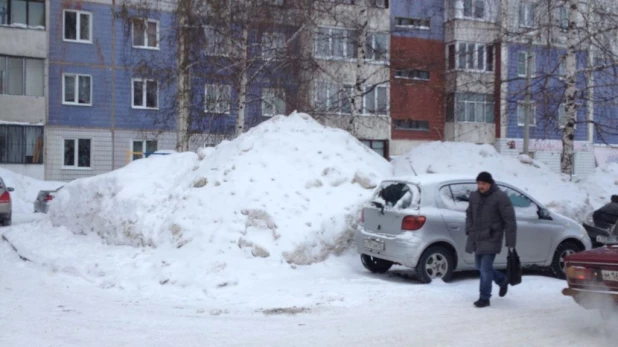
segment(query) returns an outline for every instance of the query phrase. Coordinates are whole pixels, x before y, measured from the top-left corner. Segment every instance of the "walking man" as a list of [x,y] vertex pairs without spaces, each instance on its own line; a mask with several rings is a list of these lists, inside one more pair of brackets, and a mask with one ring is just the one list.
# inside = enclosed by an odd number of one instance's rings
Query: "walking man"
[[513,249],[516,244],[516,231],[517,227],[514,208],[508,196],[496,186],[491,174],[487,172],[481,172],[476,179],[478,190],[470,193],[469,205],[466,211],[466,231],[467,237],[466,252],[475,254],[476,267],[480,272],[480,296],[478,301],[474,302],[475,306],[479,308],[490,306],[490,301],[493,281],[500,287],[499,296],[503,297],[507,294],[508,286],[508,280],[504,274],[495,270],[493,265],[496,255],[500,253],[503,247],[503,240],[506,234],[506,247]]

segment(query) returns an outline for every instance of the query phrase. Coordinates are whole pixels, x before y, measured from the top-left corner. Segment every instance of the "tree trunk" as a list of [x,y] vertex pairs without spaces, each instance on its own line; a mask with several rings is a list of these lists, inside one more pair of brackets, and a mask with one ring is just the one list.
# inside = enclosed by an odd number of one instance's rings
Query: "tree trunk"
[[180,0],[178,4],[178,60],[179,72],[178,76],[177,111],[177,139],[176,150],[181,152],[188,151],[189,147],[189,141],[188,126],[190,109],[191,87],[189,66],[190,62],[190,35],[188,27],[189,19],[191,8],[191,0]]
[[244,133],[245,125],[245,113],[247,96],[247,92],[249,80],[248,61],[248,50],[249,46],[248,37],[248,28],[244,27],[242,33],[241,51],[240,62],[240,70],[238,104],[237,108],[238,112],[236,120],[236,129],[235,136],[237,137]]
[[576,47],[578,39],[577,21],[578,7],[578,0],[569,0],[569,20],[567,32],[567,50],[565,58],[566,72],[566,92],[565,90],[566,107],[565,111],[566,115],[566,123],[563,130],[562,139],[561,170],[563,174],[573,174],[574,142],[574,129],[576,121],[577,108],[576,99],[577,92],[576,85],[577,64]]

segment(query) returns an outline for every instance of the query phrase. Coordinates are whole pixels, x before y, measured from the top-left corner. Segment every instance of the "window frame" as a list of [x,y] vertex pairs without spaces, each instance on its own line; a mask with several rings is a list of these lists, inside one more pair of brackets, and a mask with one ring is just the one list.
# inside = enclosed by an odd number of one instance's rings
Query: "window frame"
[[[285,114],[287,106],[286,102],[285,93],[286,92],[282,89],[266,87],[261,89],[261,107],[262,117],[266,117],[270,118],[280,114]],[[284,109],[279,113],[276,109],[276,99],[282,100]],[[274,110],[272,114],[265,111],[270,107]],[[268,99],[265,94],[268,93],[273,93],[268,97],[272,96],[272,99]],[[273,102],[269,102],[268,100],[274,100]]]
[[[446,65],[448,70],[473,72],[480,73],[488,73],[490,74],[495,72],[495,46],[488,43],[481,43],[465,41],[456,41],[447,45],[446,46]],[[479,53],[482,52],[482,61],[479,60]],[[489,57],[491,54],[491,62],[489,62]],[[469,67],[471,62],[473,67]],[[454,66],[450,64],[454,62]],[[478,67],[482,64],[482,68]],[[464,66],[462,67],[462,61]]]
[[[5,24],[0,23],[0,27],[5,27],[25,29],[36,30],[46,30],[48,26],[47,23],[47,8],[45,0],[21,0],[26,2],[26,23],[14,23],[11,15],[12,11],[12,0],[7,0],[7,4],[5,16],[6,20]],[[38,3],[43,5],[43,22],[42,29],[38,26],[30,25],[29,21],[30,17],[30,3]],[[18,26],[13,26],[16,24],[21,24],[26,26],[26,28],[22,28]]]
[[[517,104],[516,114],[517,118],[517,126],[520,127],[524,127],[525,125],[525,113],[522,116],[521,123],[520,120],[520,105],[524,111],[526,110],[522,107],[526,107],[526,102],[524,101],[518,101]],[[530,106],[532,107],[531,112],[531,117],[529,126],[532,127],[536,127],[537,125],[537,104],[535,101],[531,101]]]
[[[62,138],[62,154],[63,152],[62,169],[65,170],[93,170],[93,158],[92,154],[94,141],[92,137],[83,137],[79,136],[77,137],[70,137]],[[86,140],[90,141],[89,162],[89,166],[79,166],[79,141]],[[66,165],[65,162],[66,145],[66,141],[74,141],[74,165]]]
[[[147,18],[134,18],[131,22],[131,40],[132,48],[137,49],[156,50],[160,50],[160,21],[158,20]],[[144,46],[135,45],[135,21],[141,21],[144,25]],[[148,27],[152,23],[156,23],[156,46],[149,46],[148,33]]]
[[[0,151],[0,164],[38,165],[44,164],[45,142],[45,130],[43,125],[0,124],[0,146],[5,152]],[[39,132],[33,143],[28,143],[28,130],[33,130],[35,129]],[[26,160],[30,148],[32,151],[32,161],[29,162]],[[40,146],[37,150],[38,138],[41,138]],[[13,136],[17,136],[17,140],[13,139]],[[13,158],[20,158],[17,160],[10,160]],[[34,160],[38,157],[38,161]]]
[[[231,85],[224,84],[220,84],[206,83],[204,87],[204,113],[211,114],[223,115],[227,115],[231,114],[231,107],[232,89]],[[229,95],[229,99],[227,101],[227,110],[221,111],[216,108],[224,108],[218,103],[222,102],[218,100],[214,110],[208,109],[208,93],[210,86],[216,90],[217,98],[221,96],[223,89]]]
[[[64,9],[63,11],[62,34],[64,42],[74,43],[89,44],[93,44],[93,13],[89,11],[86,11],[74,9]],[[76,13],[76,39],[66,39],[66,15],[68,12],[72,12]],[[81,15],[83,14],[88,15],[89,19],[89,39],[85,40],[81,38]]]
[[[366,36],[365,51],[365,61],[377,64],[385,64],[389,62],[390,58],[390,37],[388,34],[381,32],[368,32]],[[383,35],[386,39],[386,44],[385,51],[383,54],[383,59],[376,59],[377,52],[376,45],[378,35]],[[368,42],[371,38],[371,43]],[[367,49],[370,46],[371,50]],[[371,57],[368,55],[371,54]]]
[[[130,157],[131,161],[133,161],[147,158],[158,150],[159,146],[158,140],[146,139],[134,139],[130,140],[130,151],[131,155]],[[145,155],[150,152],[145,151],[147,147],[147,142],[153,142],[156,144],[156,148],[155,152],[149,153],[151,154],[147,156]],[[141,152],[135,152],[134,149],[134,144],[137,142],[141,142],[143,151]],[[137,154],[143,156],[140,158],[135,158],[135,153],[139,153],[141,154]]]
[[[386,85],[363,85],[362,106],[362,116],[389,116],[390,112],[390,88]],[[386,90],[386,109],[385,113],[379,113],[377,109],[378,107],[378,89],[382,89],[382,88]],[[369,93],[373,93],[374,97],[374,101],[375,109],[373,113],[369,113],[367,110],[367,96],[371,94]]]
[[[93,107],[93,79],[92,75],[87,74],[73,73],[62,73],[62,105],[72,106]],[[79,77],[86,77],[90,78],[90,98],[89,96],[90,103],[87,104],[83,103],[79,103],[79,94],[80,88],[79,81]],[[65,100],[66,93],[65,76],[74,76],[75,80],[75,92],[74,90],[75,102],[69,102]]]
[[[214,52],[211,52],[208,50],[209,46],[208,42],[204,45],[205,55],[211,57],[229,57],[230,53],[230,42],[226,36],[220,32],[216,30],[216,27],[211,25],[205,25],[204,28],[204,38],[208,41],[209,37],[211,32],[213,37],[211,37],[215,40],[214,47],[216,48]],[[218,48],[218,47],[222,47],[223,53]],[[223,42],[223,44],[219,43]]]
[[[409,80],[420,81],[430,81],[431,77],[431,73],[429,70],[411,69],[395,69],[394,74],[394,78],[397,79]],[[421,73],[426,73],[426,78],[422,77],[421,78]],[[409,75],[417,75],[415,76],[409,77],[411,76]]]
[[[520,51],[517,55],[517,76],[520,77],[526,77],[527,72],[528,58],[527,60],[528,54],[526,51]],[[531,55],[532,59],[531,66],[532,64],[531,71],[531,77],[536,77],[537,69],[536,55],[537,54],[533,53]],[[520,71],[520,59],[523,54],[524,58],[524,70],[523,75]]]
[[285,33],[273,31],[274,32],[263,32],[260,42],[261,52],[260,52],[262,60],[266,61],[268,60],[277,61],[281,60],[281,52],[286,50],[287,37]]
[[[158,81],[154,79],[140,78],[131,78],[131,109],[152,110],[159,110],[159,85]],[[147,106],[147,98],[148,90],[147,88],[148,82],[156,82],[156,107],[151,107]],[[135,82],[142,82],[142,105],[134,105],[135,97]]]
[[[350,37],[350,33],[354,33],[354,30],[345,27],[329,26],[318,26],[314,34],[314,57],[318,59],[327,60],[354,61],[357,57],[358,53],[357,49],[359,45],[353,41],[352,42],[355,49],[350,57],[348,57],[348,49],[347,44]],[[333,30],[341,30],[345,34],[343,38],[342,52],[343,56],[341,57],[333,55],[334,47]],[[329,49],[328,55],[321,55],[319,52],[319,43],[320,29],[329,29],[328,37]]]
[[[404,17],[395,17],[394,21],[396,28],[413,29],[420,30],[430,30],[431,26],[431,18]],[[408,22],[405,25],[404,22]],[[419,24],[413,24],[417,22]],[[428,25],[423,25],[426,23]]]
[[[493,96],[492,94],[470,93],[454,93],[453,118],[453,122],[458,123],[487,124],[494,124],[496,120],[494,108],[495,108],[495,99],[492,101],[488,101],[488,98]],[[474,104],[474,121],[468,120],[469,108],[468,104]],[[483,117],[483,121],[477,121],[477,109],[482,110]],[[469,100],[475,97],[483,100]],[[462,110],[461,116],[457,111]],[[490,114],[491,121],[487,120]],[[489,115],[487,112],[488,108],[490,110]],[[471,97],[468,99],[464,98],[466,97]],[[461,106],[457,104],[463,104]],[[463,120],[459,119],[463,117]]]
[[[523,1],[519,3],[518,12],[518,24],[520,28],[525,28],[532,29],[536,27],[536,5],[531,1]],[[531,20],[531,23],[527,22]],[[522,11],[523,13],[523,19],[522,16]]]
[[[462,18],[474,20],[487,20],[487,4],[485,0],[463,0],[462,3],[463,7],[462,8]],[[483,11],[481,16],[477,16],[477,9],[480,2],[484,5],[482,7]],[[466,16],[466,4],[469,3],[470,9],[469,7],[470,14]]]
[[[350,115],[352,114],[351,105],[349,98],[354,98],[353,85],[344,83],[342,87],[338,84],[334,82],[321,80],[314,82],[313,88],[313,107],[318,113],[323,114]],[[320,106],[319,93],[320,89],[326,91],[325,109],[323,111]],[[349,95],[345,95],[345,100],[342,97],[344,93],[349,93]],[[335,106],[333,101],[338,102]],[[350,112],[346,112],[349,107]]]
[[[12,56],[0,54],[0,59],[4,58],[4,67],[0,67],[0,95],[22,96],[31,97],[45,97],[45,60],[43,59],[34,58],[17,56]],[[8,59],[22,59],[22,71],[21,75],[22,89],[20,94],[10,94],[8,91],[9,84],[8,75],[9,70],[8,67]],[[32,95],[28,94],[28,61],[37,61],[42,64],[41,76],[40,77],[42,84],[40,88],[42,92],[41,95]],[[3,75],[2,72],[7,72]]]
[[[393,126],[395,130],[408,131],[414,131],[429,132],[430,130],[430,125],[429,121],[425,120],[405,119],[395,119],[391,122],[393,122]],[[416,124],[417,126],[416,127],[409,126],[409,127],[402,125],[404,122],[408,122],[412,124]],[[422,124],[426,124],[428,126],[424,127],[418,126],[418,125]]]

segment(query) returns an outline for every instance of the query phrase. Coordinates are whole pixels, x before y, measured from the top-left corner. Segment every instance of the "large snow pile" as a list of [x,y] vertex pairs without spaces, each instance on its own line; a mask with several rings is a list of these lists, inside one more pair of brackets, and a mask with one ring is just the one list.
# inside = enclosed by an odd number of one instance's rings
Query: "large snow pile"
[[612,163],[604,167],[597,168],[595,172],[580,182],[580,183],[590,195],[591,199],[591,203],[594,209],[597,209],[604,205],[610,201],[611,195],[618,194],[618,163]]
[[[234,140],[200,152],[155,156],[134,162],[126,167],[107,174],[71,182],[60,192],[49,214],[54,226],[63,226],[78,234],[98,234],[105,242],[118,245],[147,246],[172,252],[176,258],[183,252],[184,267],[204,267],[216,272],[235,266],[235,254],[244,259],[268,258],[263,260],[300,265],[318,262],[347,248],[362,204],[366,201],[381,178],[392,175],[392,165],[345,131],[322,126],[306,114],[293,114],[288,117],[275,117]],[[195,276],[195,270],[186,276]],[[169,264],[170,258],[161,261]]]
[[33,213],[33,204],[40,190],[54,190],[61,186],[64,183],[58,182],[37,180],[27,176],[22,175],[6,169],[0,168],[0,176],[8,187],[14,188],[14,192],[10,192],[11,196],[13,211],[14,214],[22,214]]
[[493,146],[467,143],[441,142],[432,142],[416,147],[405,155],[397,158],[393,163],[397,175],[413,174],[413,169],[417,174],[438,173],[449,173],[470,175],[473,179],[481,171],[489,171],[498,180],[512,184],[529,194],[551,209],[559,213],[581,221],[592,209],[587,191],[588,187],[571,182],[568,176],[559,174],[552,171],[544,164],[533,160],[526,156],[515,158],[504,156],[497,152]]

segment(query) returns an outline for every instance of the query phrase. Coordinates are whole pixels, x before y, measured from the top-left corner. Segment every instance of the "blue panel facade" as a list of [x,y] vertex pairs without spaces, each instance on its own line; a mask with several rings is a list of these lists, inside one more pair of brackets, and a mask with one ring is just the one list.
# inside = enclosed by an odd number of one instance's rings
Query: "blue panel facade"
[[[531,100],[536,103],[536,126],[530,127],[530,137],[534,139],[555,140],[561,139],[562,131],[558,122],[559,107],[564,101],[565,84],[560,75],[559,60],[564,54],[564,50],[542,46],[533,46],[532,53],[536,60],[536,74],[533,70],[533,77],[531,81]],[[518,125],[517,118],[517,106],[519,102],[525,101],[526,92],[526,77],[518,75],[518,56],[520,52],[527,53],[528,45],[511,44],[508,49],[508,93],[506,97],[507,105],[507,129],[506,138],[523,138],[524,128]],[[586,111],[585,102],[581,97],[576,101],[578,105],[577,116],[578,123],[575,130],[575,141],[587,141]],[[586,86],[586,81],[583,74],[579,74],[576,83],[578,90],[583,90]],[[582,69],[585,65],[585,54],[580,54],[577,59],[578,69]]]
[[[618,71],[618,67],[612,66],[594,73],[594,98],[595,103],[594,112],[595,129],[594,136],[594,142],[598,144],[618,144],[618,85],[617,81]],[[605,63],[600,61],[594,66],[601,66]]]
[[[419,0],[415,1],[403,0],[391,0],[391,21],[392,35],[409,37],[432,40],[444,41],[444,0]],[[429,19],[430,23],[429,30],[415,28],[396,26],[396,18]]]

